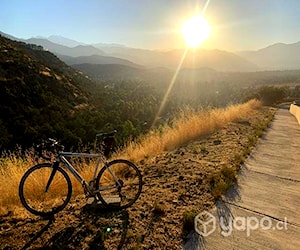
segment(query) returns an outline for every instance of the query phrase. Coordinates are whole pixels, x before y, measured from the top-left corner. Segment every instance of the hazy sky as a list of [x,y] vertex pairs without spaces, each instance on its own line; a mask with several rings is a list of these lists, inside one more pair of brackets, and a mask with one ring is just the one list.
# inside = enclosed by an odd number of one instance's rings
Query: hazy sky
[[[21,38],[27,38],[39,36],[61,35],[85,43],[117,43],[133,47],[156,49],[165,49],[185,46],[180,31],[182,21],[193,14],[201,12],[207,0],[79,0],[0,0],[0,31]],[[258,49],[277,42],[291,43],[300,41],[300,0],[209,0],[205,15],[212,27],[211,37],[202,46],[211,49],[217,48],[231,51],[253,49]]]

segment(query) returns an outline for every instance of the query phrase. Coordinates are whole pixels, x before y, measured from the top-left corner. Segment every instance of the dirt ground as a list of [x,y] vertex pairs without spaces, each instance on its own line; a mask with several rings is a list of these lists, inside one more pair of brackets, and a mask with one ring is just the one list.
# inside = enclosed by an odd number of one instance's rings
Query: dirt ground
[[209,178],[213,173],[225,166],[232,166],[244,153],[262,121],[270,118],[275,113],[275,109],[264,107],[251,114],[247,119],[234,122],[210,135],[204,136],[170,152],[142,161],[137,164],[143,175],[144,184],[142,194],[135,204],[126,210],[118,211],[91,208],[87,207],[83,196],[73,197],[70,204],[53,218],[48,220],[29,215],[26,219],[10,214],[0,217],[0,249],[7,249],[181,249],[185,239],[185,232],[182,226],[187,224],[190,215],[209,209],[214,205],[215,199],[211,193]]

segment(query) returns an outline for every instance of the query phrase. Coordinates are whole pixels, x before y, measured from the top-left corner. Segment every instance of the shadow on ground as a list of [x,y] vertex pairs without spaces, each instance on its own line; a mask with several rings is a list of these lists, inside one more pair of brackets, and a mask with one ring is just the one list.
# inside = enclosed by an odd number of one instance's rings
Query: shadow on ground
[[[230,228],[232,224],[234,217],[232,213],[231,209],[228,203],[235,202],[241,199],[240,188],[237,182],[229,188],[229,189],[224,195],[222,199],[217,199],[215,205],[216,211],[206,211],[213,214],[217,218],[216,222],[220,229],[222,231],[226,233]],[[183,250],[196,250],[205,249],[207,244],[205,234],[204,236],[198,233],[193,229],[187,236],[185,241],[183,245]],[[244,178],[245,171],[247,170],[246,166],[241,166],[239,173],[239,179]]]
[[129,216],[127,210],[116,210],[114,211],[90,209],[82,209],[78,216],[78,220],[70,220],[70,224],[68,226],[68,220],[64,220],[64,225],[61,230],[56,230],[57,222],[61,218],[49,218],[45,220],[45,224],[41,225],[41,229],[32,234],[29,241],[24,245],[22,249],[102,249],[121,249],[125,243],[129,222]]

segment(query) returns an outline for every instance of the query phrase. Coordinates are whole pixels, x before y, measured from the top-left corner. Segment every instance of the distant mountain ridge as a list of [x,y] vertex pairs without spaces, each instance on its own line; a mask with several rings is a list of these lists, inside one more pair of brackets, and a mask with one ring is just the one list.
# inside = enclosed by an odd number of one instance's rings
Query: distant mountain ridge
[[[215,70],[224,71],[255,71],[260,69],[253,63],[249,62],[245,59],[239,56],[229,52],[218,50],[195,49],[189,51],[185,59],[183,64],[183,68],[203,68],[201,67],[211,68]],[[180,50],[181,49],[167,51],[149,50],[131,48],[114,46],[115,47],[104,47],[96,46],[106,53],[121,58],[129,60],[148,67],[161,67],[176,68],[180,61],[182,56],[184,53],[184,49]]]
[[299,58],[300,50],[300,41],[295,43],[289,44],[281,43],[277,43],[255,51],[245,51],[239,52],[239,55],[256,64],[264,70],[283,70],[300,69],[300,56]]
[[[78,45],[73,48],[51,42],[46,39],[36,38],[32,38],[23,41],[30,43],[41,45],[46,49],[60,56],[64,60],[62,56],[77,57],[76,59],[67,58],[69,64],[83,64],[87,63],[92,64],[117,64],[134,66],[134,64],[149,67],[161,67],[176,68],[181,59],[184,50],[172,50],[167,52],[130,48],[114,44],[110,46],[106,45],[96,44],[95,46],[89,45]],[[184,62],[183,67],[195,68],[206,67],[221,71],[251,71],[258,70],[257,66],[238,56],[225,51],[215,50],[208,50],[200,49],[193,52],[190,51]],[[95,61],[95,55],[102,56],[102,58],[98,57]],[[64,38],[64,43],[69,40]],[[75,44],[77,42],[71,41]]]
[[[90,45],[78,42],[74,40],[60,36],[51,36],[47,38],[50,40],[38,38],[20,39],[3,33],[1,34],[15,40],[19,40],[40,45],[54,53],[60,56],[74,57],[74,59],[67,58],[67,64],[118,64],[130,66],[137,65],[142,65],[146,67],[163,67],[176,68],[184,51],[182,50],[173,50],[166,52],[155,50],[139,49],[127,47],[119,44],[109,44],[97,43]],[[300,59],[298,55],[300,51],[300,41],[292,44],[277,43],[256,51],[244,51],[233,53],[221,50],[211,50],[199,49],[187,56],[187,57],[182,67],[192,68],[207,67],[220,71],[236,71],[236,72],[268,70],[300,69]],[[95,60],[95,55],[107,57]]]
[[74,57],[63,55],[58,55],[59,58],[67,64],[73,66],[71,65],[78,64],[87,64],[85,63],[94,64],[119,64],[121,65],[135,67],[140,68],[143,66],[134,63],[128,60],[114,57],[108,56],[96,55],[86,56],[82,56]]
[[54,43],[62,45],[69,47],[75,47],[81,45],[87,45],[84,43],[78,42],[78,41],[61,36],[56,35],[52,35],[47,38],[46,39]]
[[61,54],[63,55],[76,57],[79,56],[103,55],[105,54],[104,52],[90,45],[78,45],[75,47],[69,47],[62,45],[54,43],[46,39],[31,38],[26,40],[25,41],[25,42],[35,44],[37,44],[43,46],[45,50],[46,49],[54,53]]

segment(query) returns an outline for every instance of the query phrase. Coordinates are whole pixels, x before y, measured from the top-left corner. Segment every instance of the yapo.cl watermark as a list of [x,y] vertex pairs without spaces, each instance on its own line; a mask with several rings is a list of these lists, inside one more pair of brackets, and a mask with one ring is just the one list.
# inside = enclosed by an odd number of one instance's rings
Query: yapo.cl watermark
[[[218,221],[221,232],[220,233],[225,237],[230,236],[234,230],[247,232],[246,233],[247,238],[251,235],[251,231],[258,230],[258,229],[265,230],[288,230],[288,222],[286,217],[282,220],[278,220],[276,221],[267,216],[264,216],[259,219],[254,216],[248,216],[244,217],[240,216],[227,218],[220,216]],[[215,232],[217,223],[217,218],[212,214],[206,211],[204,211],[196,216],[194,222],[196,232],[205,237]]]
[[215,231],[216,227],[216,220],[215,216],[210,213],[206,211],[204,211],[196,216],[194,220],[195,230],[196,232],[205,237],[208,236]]

